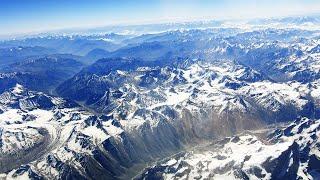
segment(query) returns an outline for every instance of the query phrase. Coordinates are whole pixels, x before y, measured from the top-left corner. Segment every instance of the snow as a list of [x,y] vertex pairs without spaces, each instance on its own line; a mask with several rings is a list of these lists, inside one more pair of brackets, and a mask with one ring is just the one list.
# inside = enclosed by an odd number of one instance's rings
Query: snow
[[29,178],[28,172],[24,172],[23,174],[16,177],[11,177],[12,179],[19,180],[29,180],[30,179],[31,180],[31,178]]
[[123,127],[124,125],[124,128],[128,131],[132,131],[130,130],[136,129],[144,124],[146,121],[140,118],[136,117],[133,118],[129,120],[121,120],[120,122]]
[[177,160],[175,159],[170,159],[169,161],[162,165],[167,166],[171,166],[177,163]]
[[80,131],[84,134],[89,136],[101,143],[102,142],[108,138],[110,136],[107,134],[99,128],[98,128],[95,126],[90,126],[85,128]]
[[111,121],[106,121],[108,122],[103,122],[104,127],[108,133],[109,135],[114,136],[121,134],[123,131],[124,130],[111,124]]
[[180,103],[187,100],[190,97],[191,93],[189,92],[182,92],[184,91],[173,93],[168,90],[166,90],[165,95],[166,101],[151,105],[151,106],[147,108],[151,110],[153,109],[157,107],[158,107],[166,105],[170,106],[179,104]]
[[28,113],[36,116],[38,121],[43,122],[50,121],[53,117],[53,112],[45,110],[40,109],[36,109],[31,111]]
[[[40,142],[43,137],[36,131],[42,127],[48,131],[52,139],[50,152],[65,162],[71,163],[81,169],[81,165],[74,161],[75,154],[90,154],[92,151],[91,147],[97,147],[105,140],[113,136],[117,136],[124,132],[140,132],[140,127],[157,127],[163,118],[170,123],[172,119],[165,114],[166,108],[180,114],[182,108],[198,113],[203,110],[213,110],[216,116],[228,111],[245,113],[251,110],[255,110],[251,103],[255,106],[260,106],[271,113],[280,111],[288,107],[299,113],[309,101],[308,98],[314,98],[315,106],[320,104],[319,80],[307,83],[288,81],[284,83],[271,81],[264,79],[254,82],[239,79],[243,77],[250,77],[255,75],[256,71],[239,64],[216,62],[214,58],[211,62],[194,62],[189,66],[181,68],[141,67],[134,71],[117,70],[115,75],[129,78],[135,83],[127,83],[120,87],[125,96],[117,99],[111,103],[117,107],[108,114],[116,119],[101,121],[102,126],[87,125],[83,122],[91,113],[79,108],[64,108],[60,109],[65,116],[58,120],[52,117],[57,107],[50,110],[39,109],[22,111],[10,105],[23,99],[24,88],[18,84],[9,92],[3,94],[0,106],[4,112],[0,114],[1,137],[4,141],[1,152],[12,152],[29,148]],[[297,125],[292,131],[295,135],[288,137],[281,137],[282,142],[271,144],[251,134],[241,135],[238,143],[229,142],[222,147],[200,151],[188,152],[184,157],[171,159],[161,165],[171,166],[180,173],[185,173],[190,170],[190,176],[184,175],[185,178],[196,178],[200,175],[204,178],[210,178],[210,172],[219,168],[223,168],[231,162],[235,160],[235,166],[243,165],[243,170],[248,170],[254,166],[262,168],[261,164],[269,158],[275,159],[295,141],[301,146],[310,143],[312,148],[316,142],[312,139],[310,134],[320,126],[317,121],[298,135],[299,129]],[[282,70],[287,67],[296,67],[299,69],[288,72],[292,77],[299,72],[307,71],[313,73],[319,73],[320,67],[319,61],[320,53],[305,53],[302,57],[298,58],[294,55],[284,59],[276,60],[275,68]],[[137,85],[149,70],[159,70],[164,77],[152,77],[157,83],[155,88],[149,89]],[[247,47],[241,44],[234,45],[226,42],[227,46],[238,47],[247,50],[261,48],[274,45],[285,48],[292,47],[286,43],[260,42],[253,43]],[[47,164],[42,158],[30,164],[46,173],[57,176],[59,172],[52,168],[47,169]],[[83,148],[75,138],[81,133],[85,134],[89,144],[89,148]],[[249,24],[243,23],[234,24],[230,22],[224,24],[225,27],[232,26],[246,30],[253,27]],[[222,174],[214,174],[214,179],[235,179],[234,175],[230,171]],[[307,52],[320,42],[316,40],[308,45],[302,43],[297,46]],[[225,46],[218,46],[204,51],[211,53],[221,53],[227,51]],[[304,173],[306,162],[299,167],[298,174],[302,177],[310,177]],[[61,98],[51,97],[52,102],[57,105],[61,105],[65,101]],[[37,119],[29,121],[22,121],[23,115],[34,115]],[[80,120],[70,121],[71,113],[80,113]],[[102,81],[109,81],[110,75],[101,76],[95,75]],[[319,155],[320,151],[313,147],[309,153]],[[174,179],[176,174],[165,174],[166,179]],[[230,87],[227,83],[238,83],[239,87]],[[120,122],[121,128],[111,124],[116,121]],[[175,78],[183,81],[176,84],[172,83]],[[199,162],[207,165],[203,170],[199,166]],[[193,169],[182,165],[185,163],[192,165]],[[270,178],[270,174],[262,170],[266,175],[266,179]],[[243,160],[247,155],[251,155],[249,160]],[[267,27],[279,27],[279,23]],[[113,41],[107,38],[100,38],[104,41]],[[65,147],[71,148],[71,152],[65,151]],[[250,179],[256,179],[253,175],[249,174]],[[225,159],[218,159],[218,155],[225,157]],[[126,117],[120,118],[121,112]],[[291,158],[289,164],[294,163]],[[320,136],[318,131],[315,136]],[[313,26],[311,23],[306,26]],[[161,112],[156,110],[161,108]],[[144,126],[147,122],[149,126]],[[71,35],[70,39],[74,39]]]
[[116,70],[118,74],[123,76],[127,75],[125,71],[117,70]]
[[[295,88],[296,84],[290,85],[292,84],[284,83],[272,83],[268,81],[264,81],[260,82],[256,82],[242,88],[241,88],[240,92],[244,94],[251,94],[255,96],[259,103],[267,109],[269,109],[273,111],[278,111],[280,107],[280,105],[293,104],[299,109],[302,109],[304,105],[305,106],[308,101],[306,99],[302,99],[300,95],[304,95],[303,92],[299,92],[297,88]],[[275,106],[274,105],[274,104],[279,104]]]
[[83,152],[90,153],[92,152],[85,150],[87,149],[82,148],[80,144],[77,142],[74,141],[76,140],[71,140],[73,141],[69,141],[67,145],[67,147],[76,152]]
[[17,85],[14,87],[12,92],[16,94],[19,94],[23,92],[24,90],[23,86],[19,84],[15,84]]
[[6,111],[1,114],[0,115],[0,124],[4,125],[7,122],[11,123],[17,121],[21,121],[22,117],[22,112],[20,110],[16,109],[10,109]]
[[[82,148],[79,142],[75,141],[76,136],[79,132],[89,136],[89,140],[92,140],[92,145],[97,146],[107,139],[111,136],[115,136],[123,132],[123,129],[113,126],[110,121],[103,122],[103,126],[98,128],[97,126],[83,126],[83,121],[93,114],[78,108],[54,108],[50,110],[38,109],[21,111],[18,106],[13,108],[7,105],[9,105],[25,98],[24,95],[16,95],[22,92],[23,86],[17,85],[11,90],[15,97],[8,102],[4,99],[1,104],[1,108],[4,112],[0,114],[1,136],[2,145],[0,151],[3,154],[14,154],[21,151],[29,149],[42,142],[45,138],[43,134],[39,133],[39,129],[44,129],[48,132],[50,140],[49,144],[47,144],[48,151],[59,158],[63,162],[68,162],[72,161],[75,166],[81,169],[81,165],[75,161],[75,154],[81,153],[92,154],[92,150],[89,148]],[[58,177],[60,172],[56,169],[48,165],[44,157],[34,162],[28,164],[32,167],[37,167],[38,170],[47,174],[53,177]],[[51,97],[52,102],[58,106],[59,106],[65,102],[62,98]],[[70,115],[74,113],[79,113],[81,118],[80,120],[74,121],[70,121]],[[58,119],[54,118],[54,113],[58,111],[65,115]],[[32,116],[36,118],[28,121],[24,121],[22,117],[26,115]],[[1,176],[11,179],[14,170],[7,174],[1,174]],[[17,176],[18,179],[28,179],[28,174],[24,172],[24,174]],[[67,152],[64,147],[70,148],[71,152]],[[30,92],[29,96],[35,96],[34,92]],[[4,96],[5,99],[8,96]]]
[[[196,148],[183,154],[185,155],[174,157],[160,164],[168,169],[169,168],[174,169],[174,171],[166,171],[166,170],[158,172],[166,179],[175,179],[180,176],[180,173],[186,173],[182,174],[192,179],[199,177],[202,179],[237,179],[234,175],[232,168],[228,170],[228,164],[233,162],[232,167],[240,167],[241,170],[245,172],[250,179],[260,179],[251,172],[252,168],[259,168],[265,176],[263,179],[271,179],[271,174],[265,171],[263,164],[267,161],[271,161],[277,158],[295,142],[297,142],[301,150],[307,144],[311,148],[310,155],[316,153],[319,155],[319,151],[316,145],[320,141],[317,139],[311,139],[312,132],[316,132],[318,138],[320,134],[319,130],[320,124],[320,120],[315,121],[305,118],[303,118],[298,124],[294,123],[287,126],[289,127],[293,125],[295,126],[292,130],[293,135],[280,137],[279,141],[273,143],[252,134],[244,133],[238,136],[239,140],[233,142],[232,139],[224,144],[223,146],[219,145],[211,144],[207,147]],[[304,179],[310,179],[310,175],[306,169],[308,168],[307,163],[300,162],[297,174]],[[289,155],[288,166],[285,167],[290,167],[293,163],[293,152]],[[219,169],[226,170],[226,172],[222,171],[222,173],[211,173],[214,172],[219,172]],[[302,128],[300,126],[304,126],[301,132],[297,130]],[[306,122],[311,125],[306,126]],[[289,171],[289,169],[284,169],[284,171]]]
[[101,38],[97,40],[100,40],[108,42],[113,42],[115,40],[108,38]]
[[2,133],[2,137],[3,143],[0,149],[0,152],[7,154],[12,154],[18,151],[25,150],[26,150],[32,147],[43,140],[43,136],[39,134],[39,132],[35,129],[30,128],[20,129],[22,128],[16,129],[10,128],[6,128]]

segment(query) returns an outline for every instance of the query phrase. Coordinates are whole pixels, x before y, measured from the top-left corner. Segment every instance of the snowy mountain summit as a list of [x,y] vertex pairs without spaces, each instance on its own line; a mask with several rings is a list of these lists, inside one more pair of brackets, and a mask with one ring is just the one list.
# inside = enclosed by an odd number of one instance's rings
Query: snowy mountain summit
[[320,51],[319,20],[315,18],[282,18],[245,22],[235,25],[222,21],[218,23],[214,21],[180,24],[182,23],[121,27],[138,30],[168,29],[164,31],[132,34],[117,33],[74,35],[52,35],[27,38],[0,42],[0,179],[320,179],[320,132]]

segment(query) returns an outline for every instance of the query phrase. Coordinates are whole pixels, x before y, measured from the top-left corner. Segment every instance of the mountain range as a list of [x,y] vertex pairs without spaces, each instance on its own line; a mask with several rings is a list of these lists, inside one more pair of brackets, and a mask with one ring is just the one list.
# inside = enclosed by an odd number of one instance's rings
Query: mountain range
[[[0,178],[7,179],[192,179],[318,179],[320,175],[319,131],[320,115],[320,43],[319,30],[313,28],[320,26],[318,17],[293,17],[277,19],[263,19],[227,26],[231,22],[216,21],[137,26],[124,26],[122,30],[137,30],[136,34],[111,33],[83,35],[56,35],[38,36],[0,42]],[[148,34],[139,29],[149,30]]]

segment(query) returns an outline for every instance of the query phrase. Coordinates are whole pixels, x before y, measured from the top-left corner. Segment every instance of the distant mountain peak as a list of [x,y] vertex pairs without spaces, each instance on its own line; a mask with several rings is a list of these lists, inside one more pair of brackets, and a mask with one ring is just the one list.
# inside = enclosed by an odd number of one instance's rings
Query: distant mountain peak
[[17,83],[15,86],[14,88],[13,86],[12,92],[15,94],[20,94],[25,91],[25,88],[21,85]]

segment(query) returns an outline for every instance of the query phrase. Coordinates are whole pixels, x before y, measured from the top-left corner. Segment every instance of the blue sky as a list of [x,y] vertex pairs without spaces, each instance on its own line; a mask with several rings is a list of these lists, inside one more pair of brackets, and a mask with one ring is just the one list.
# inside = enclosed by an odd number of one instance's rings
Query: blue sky
[[320,0],[0,0],[0,35],[8,35],[25,33],[40,32],[59,29],[83,27],[85,28],[116,24],[131,24],[152,23],[174,21],[180,21],[200,19],[248,18],[284,16],[299,14],[313,13],[320,12]]

